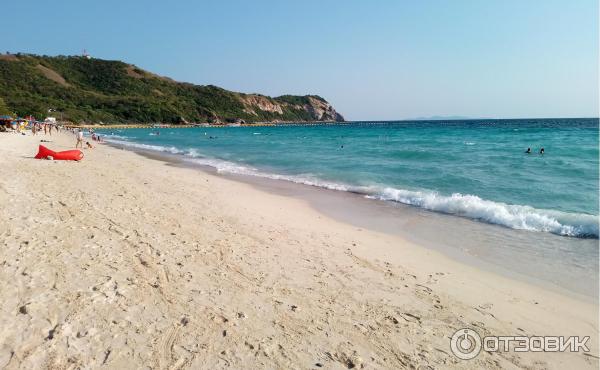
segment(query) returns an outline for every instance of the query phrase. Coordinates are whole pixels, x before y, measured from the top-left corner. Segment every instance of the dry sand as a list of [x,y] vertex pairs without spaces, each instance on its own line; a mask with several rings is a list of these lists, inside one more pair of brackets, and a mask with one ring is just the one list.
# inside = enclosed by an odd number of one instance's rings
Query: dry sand
[[[32,159],[41,138],[55,141],[47,146],[59,150],[71,149],[75,143],[70,133],[51,137],[0,134],[0,368],[142,368],[165,369],[188,368],[439,368],[598,368],[598,306],[465,265],[394,236],[357,228],[323,216],[301,200],[262,192],[251,186],[189,168],[177,167],[130,152],[101,145],[86,152],[81,163]],[[590,353],[481,353],[475,360],[462,361],[450,354],[449,339],[458,328],[470,327],[486,335],[590,335]]]

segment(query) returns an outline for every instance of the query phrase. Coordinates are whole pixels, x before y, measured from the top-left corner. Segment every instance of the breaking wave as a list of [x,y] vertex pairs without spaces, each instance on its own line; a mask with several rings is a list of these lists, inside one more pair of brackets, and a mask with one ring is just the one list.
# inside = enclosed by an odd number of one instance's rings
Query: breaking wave
[[591,237],[598,238],[599,233],[598,216],[541,209],[537,209],[526,205],[514,205],[482,199],[475,195],[455,193],[449,196],[427,191],[413,191],[386,187],[372,197],[383,200],[393,201],[443,213],[451,214],[470,218],[515,229],[546,232],[559,235],[579,237]]

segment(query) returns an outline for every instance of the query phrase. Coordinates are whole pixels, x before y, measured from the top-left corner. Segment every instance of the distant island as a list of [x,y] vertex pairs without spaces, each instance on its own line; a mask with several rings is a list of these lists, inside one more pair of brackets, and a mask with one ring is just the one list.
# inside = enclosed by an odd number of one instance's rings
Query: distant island
[[172,80],[141,69],[134,65],[123,62],[98,59],[87,56],[43,56],[21,53],[0,55],[0,114],[32,115],[39,119],[51,114],[62,120],[79,124],[99,123],[108,124],[137,123],[158,123],[179,124],[202,123],[214,124],[268,122],[293,122],[344,121],[344,117],[340,114],[323,98],[317,95],[270,97],[258,94],[247,94],[230,91],[211,85],[197,85]]

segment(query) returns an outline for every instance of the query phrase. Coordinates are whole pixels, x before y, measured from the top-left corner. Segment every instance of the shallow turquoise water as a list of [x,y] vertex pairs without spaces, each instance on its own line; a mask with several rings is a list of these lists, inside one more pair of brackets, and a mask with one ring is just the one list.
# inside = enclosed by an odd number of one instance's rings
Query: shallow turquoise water
[[[403,203],[513,228],[582,237],[598,237],[598,154],[598,119],[547,119],[543,120],[506,120],[364,123],[336,125],[213,128],[100,130],[101,134],[110,141],[134,147],[180,154],[188,160],[213,166],[221,171],[268,177],[335,189],[362,193],[369,197]],[[545,155],[538,154],[540,147],[545,148]],[[523,153],[530,146],[532,154]]]

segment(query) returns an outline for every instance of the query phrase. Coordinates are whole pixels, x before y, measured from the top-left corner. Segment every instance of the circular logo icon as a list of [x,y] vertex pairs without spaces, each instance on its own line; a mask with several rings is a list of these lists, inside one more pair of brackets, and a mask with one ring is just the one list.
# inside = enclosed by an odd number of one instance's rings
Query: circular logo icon
[[455,332],[451,338],[450,345],[451,350],[454,355],[459,358],[463,360],[469,360],[475,358],[480,352],[482,348],[482,343],[481,338],[478,333],[471,329],[463,328]]

